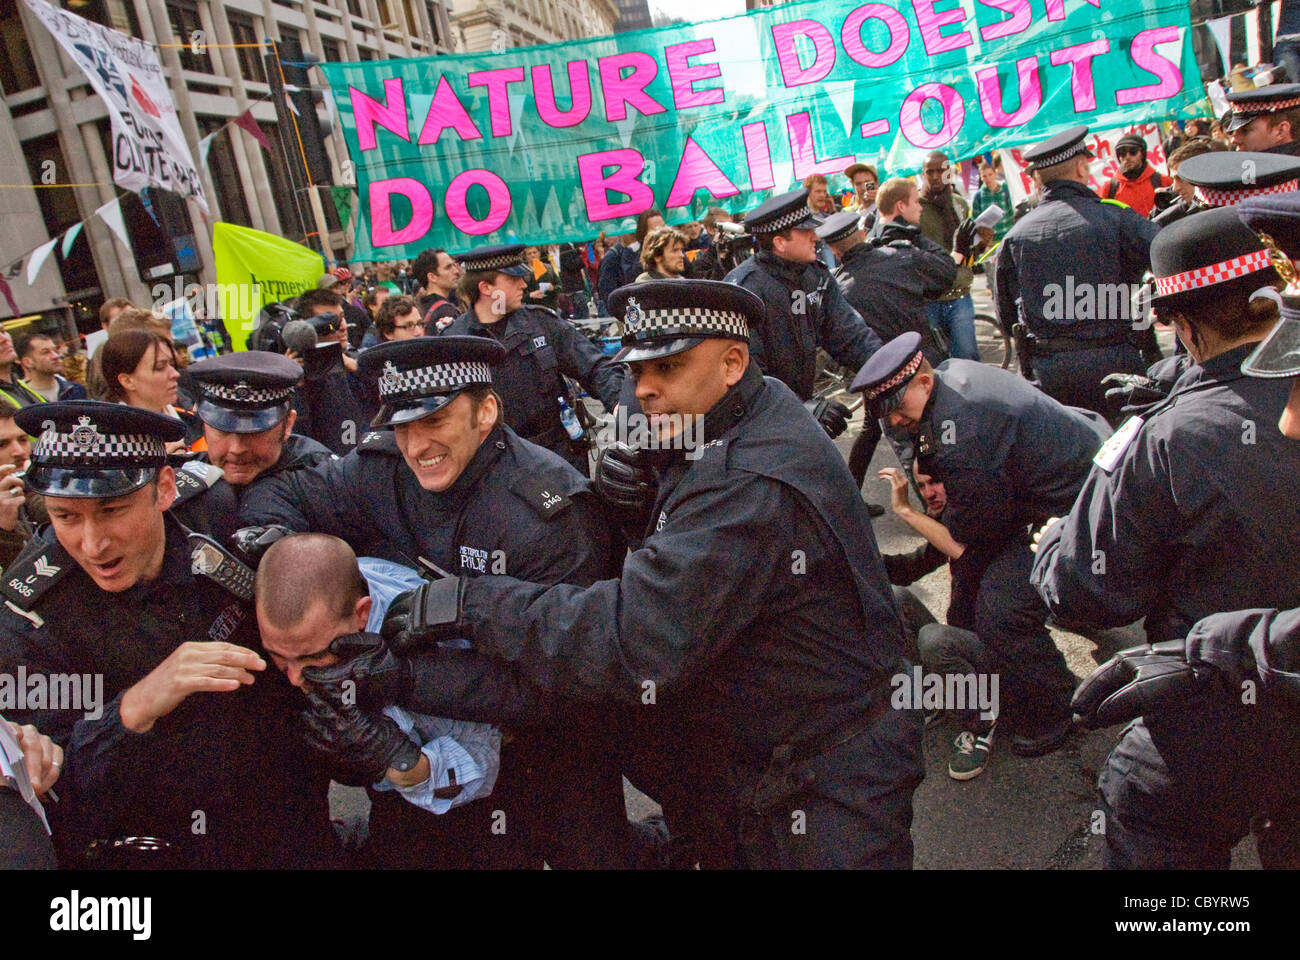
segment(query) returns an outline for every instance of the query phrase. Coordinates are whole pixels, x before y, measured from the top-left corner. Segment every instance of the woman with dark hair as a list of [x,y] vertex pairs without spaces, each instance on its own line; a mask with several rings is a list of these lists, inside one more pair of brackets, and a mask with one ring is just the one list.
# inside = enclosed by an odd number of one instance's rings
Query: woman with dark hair
[[647,235],[653,231],[663,227],[666,222],[662,213],[654,208],[643,211],[638,217],[635,233],[635,240],[638,245],[643,244]]
[[[174,406],[178,397],[177,385],[180,378],[172,345],[166,337],[147,329],[131,329],[110,336],[99,351],[105,385],[105,400],[153,411],[190,423]],[[176,449],[168,452],[184,452],[186,444],[178,440]]]
[[[1300,528],[1300,501],[1285,480],[1300,474],[1300,445],[1287,441],[1277,427],[1291,387],[1285,379],[1252,379],[1241,374],[1241,364],[1278,321],[1278,273],[1264,242],[1242,224],[1234,207],[1222,207],[1185,218],[1161,230],[1150,247],[1156,319],[1173,325],[1193,361],[1166,399],[1126,422],[1096,455],[1092,471],[1067,518],[1049,520],[1040,533],[1031,580],[1059,622],[1112,628],[1144,620],[1147,643],[1179,642],[1199,620],[1220,610],[1300,607],[1300,551],[1295,550],[1295,531]],[[1186,718],[1228,744],[1250,739],[1250,714],[1263,708],[1219,711],[1188,693],[1187,710],[1150,715],[1125,729],[1099,779],[1107,826],[1104,863],[1111,868],[1227,868],[1232,847],[1248,829],[1229,795],[1238,788],[1224,777],[1224,750],[1186,732]],[[1171,797],[1164,787],[1172,778],[1201,784],[1192,795]]]

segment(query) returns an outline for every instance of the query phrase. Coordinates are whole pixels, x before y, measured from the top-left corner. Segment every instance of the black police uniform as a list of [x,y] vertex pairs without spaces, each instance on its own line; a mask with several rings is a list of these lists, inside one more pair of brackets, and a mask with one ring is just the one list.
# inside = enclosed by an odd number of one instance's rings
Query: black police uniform
[[[766,374],[782,381],[803,401],[812,398],[816,372],[817,348],[825,349],[838,364],[856,371],[881,344],[881,340],[846,299],[825,265],[819,259],[807,264],[788,262],[771,252],[762,250],[727,274],[725,280],[753,292],[765,304],[767,320],[750,336],[750,357]],[[746,216],[746,228],[753,233],[775,234],[789,228],[812,229],[817,225],[807,207],[807,189],[802,189],[769,200]]]
[[911,329],[921,335],[923,352],[930,363],[935,366],[947,358],[935,340],[924,307],[925,302],[951,289],[958,269],[948,253],[910,224],[887,223],[871,243],[856,244],[844,253],[833,275],[845,298],[884,343]]
[[[1063,404],[1108,413],[1100,378],[1112,372],[1142,373],[1146,365],[1132,340],[1131,288],[1140,281],[1149,264],[1149,245],[1160,228],[1125,206],[1105,203],[1084,184],[1058,179],[1045,184],[1039,205],[1016,223],[1003,240],[996,267],[998,312],[1005,322],[1016,317],[1034,338],[1031,342],[1033,373],[1045,392]],[[1035,147],[1024,155],[1042,167],[1062,162],[1086,150],[1083,143],[1087,128],[1076,128]],[[1091,310],[1075,291],[1093,292]],[[1059,304],[1061,316],[1045,316],[1053,300],[1052,313]],[[1080,302],[1088,316],[1073,316]]]
[[[64,765],[58,787],[60,802],[50,808],[55,839],[64,866],[251,868],[328,866],[334,844],[327,803],[328,777],[314,765],[297,731],[297,694],[278,671],[268,670],[234,693],[194,693],[142,735],[125,729],[120,719],[121,696],[184,642],[220,640],[257,649],[260,645],[251,600],[252,572],[211,542],[196,541],[168,515],[162,570],[157,578],[117,593],[102,592],[48,530],[31,542],[0,582],[0,669],[8,673],[102,675],[105,703],[97,720],[68,709],[10,710],[8,720],[33,724],[65,748]],[[159,416],[119,406],[85,401],[45,406],[22,427],[40,433],[41,420],[55,418],[58,429],[38,438],[28,476],[33,487],[48,494],[93,497],[119,496],[148,482],[162,462],[161,441],[177,439],[180,425]],[[120,842],[129,837],[153,837],[170,843],[170,849],[153,854]],[[84,860],[88,845],[98,840],[99,860]],[[147,450],[147,436],[157,437],[157,457]]]
[[[681,738],[667,755],[690,772],[691,830],[703,844],[701,865],[731,867],[909,866],[911,796],[922,775],[919,713],[889,709],[889,677],[908,667],[900,655],[901,629],[864,507],[833,444],[788,388],[752,366],[705,417],[703,452],[692,461],[681,451],[657,451],[658,492],[642,546],[625,559],[620,577],[586,587],[544,585],[510,577],[475,578],[464,583],[463,622],[476,649],[514,662],[535,683],[596,701],[643,704],[648,682],[654,683],[656,714],[670,719]],[[631,287],[614,297],[616,316],[634,296],[640,309],[628,312],[625,359],[631,362],[692,348],[702,336],[741,337],[742,330],[708,320],[711,305],[761,321],[762,304],[721,284],[679,281]]]
[[[1086,477],[1091,458],[1110,430],[1099,415],[1063,406],[1013,374],[972,361],[952,359],[935,369],[933,389],[915,438],[920,469],[945,485],[948,500],[942,520],[955,539],[968,547],[960,562],[965,584],[960,593],[973,599],[969,622],[952,624],[974,630],[985,644],[1003,680],[1004,706],[1000,719],[1028,732],[1067,716],[1074,680],[1045,626],[1047,611],[1027,581],[1031,562],[1029,528],[1069,509]],[[883,386],[900,398],[916,368],[898,370],[900,360],[915,354],[920,344],[912,333],[890,344],[855,378],[854,389],[864,389],[871,404],[873,391]]]
[[[296,385],[303,379],[303,372],[297,363],[277,354],[256,351],[230,354],[203,360],[187,369],[199,395],[195,413],[201,421],[225,433],[255,434],[269,430],[283,422],[290,410]],[[304,435],[291,432],[283,441],[281,453],[276,462],[255,477],[255,483],[285,471],[314,466],[336,456],[326,446]],[[237,506],[238,499],[250,484],[235,486],[223,477],[213,485],[229,487]],[[194,458],[203,463],[210,463],[204,451]]]
[[[1144,617],[1149,642],[1158,643],[1187,636],[1197,621],[1217,611],[1268,606],[1283,608],[1300,606],[1300,561],[1288,532],[1300,526],[1300,504],[1276,478],[1300,475],[1300,445],[1283,437],[1275,426],[1291,391],[1289,380],[1244,377],[1240,366],[1256,345],[1247,343],[1191,367],[1177,382],[1169,398],[1149,411],[1123,446],[1100,458],[1069,515],[1043,533],[1033,572],[1034,586],[1059,616],[1092,624],[1117,625]],[[1228,855],[1262,790],[1273,789],[1268,773],[1285,757],[1300,759],[1300,741],[1289,735],[1260,736],[1270,725],[1238,699],[1202,695],[1175,709],[1150,714],[1126,727],[1098,782],[1108,813],[1106,864],[1113,866],[1227,866]],[[1178,282],[1202,266],[1224,262],[1264,246],[1226,209],[1205,212],[1167,229],[1152,248],[1158,294],[1170,298],[1193,289]],[[1277,278],[1263,257],[1250,268],[1220,271],[1220,278],[1242,276],[1222,296],[1244,297],[1247,288]],[[1240,782],[1241,758],[1261,760],[1254,787]]]
[[[472,309],[449,324],[442,335],[494,337],[506,350],[505,359],[494,368],[493,386],[503,399],[506,424],[526,440],[559,454],[585,475],[589,472],[585,449],[577,449],[560,421],[559,397],[572,404],[564,378],[569,376],[600,401],[608,412],[616,405],[625,374],[623,366],[611,362],[595,345],[552,310],[525,304],[491,325],[481,323]],[[516,276],[532,274],[522,263],[523,246],[482,248],[460,260],[466,272],[493,269]]]
[[[379,557],[423,570],[437,569],[472,576],[503,571],[549,583],[589,583],[610,574],[613,561],[609,527],[587,480],[552,453],[520,439],[508,426],[498,426],[488,435],[453,486],[440,494],[425,491],[405,462],[389,429],[370,433],[354,453],[311,469],[288,472],[251,486],[240,503],[241,516],[248,525],[280,524],[295,530],[332,534],[346,540],[359,555]],[[427,814],[391,793],[375,794],[371,827],[372,857],[387,866],[538,866],[543,855],[554,866],[626,866],[628,834],[619,773],[603,740],[603,721],[583,705],[549,704],[548,715],[562,718],[553,724],[521,727],[502,751],[503,769],[490,799],[455,808],[431,824]],[[437,715],[497,722],[516,688],[501,686],[479,658],[456,657],[441,661],[457,700],[445,710],[419,708]],[[376,346],[362,356],[363,368],[383,367],[396,356],[393,373],[378,378],[382,396],[413,362],[426,363],[427,347],[417,340]],[[436,410],[450,396],[434,384],[443,374],[411,380],[415,397],[408,402],[408,420]],[[445,352],[464,349],[467,357],[501,356],[495,342],[440,341]],[[491,818],[497,808],[507,811],[507,834],[493,833]]]

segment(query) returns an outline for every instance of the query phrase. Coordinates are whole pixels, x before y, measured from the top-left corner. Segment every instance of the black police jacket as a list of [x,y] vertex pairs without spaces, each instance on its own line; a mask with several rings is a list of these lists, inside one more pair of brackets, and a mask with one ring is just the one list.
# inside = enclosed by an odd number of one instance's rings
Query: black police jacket
[[472,311],[464,314],[445,328],[444,335],[472,335],[493,337],[496,329],[507,356],[493,368],[493,387],[504,400],[505,423],[524,439],[560,453],[568,445],[568,437],[560,421],[559,397],[568,398],[563,376],[574,379],[610,411],[616,403],[627,368],[613,362],[573,326],[548,309],[524,305],[490,328],[481,323]]
[[1300,444],[1284,438],[1275,426],[1289,395],[1290,381],[1245,378],[1239,366],[1255,345],[1248,343],[1187,370],[1168,398],[1148,411],[1110,468],[1094,466],[1072,510],[1043,534],[1031,579],[1051,610],[1063,619],[1106,627],[1126,624],[1143,618],[1150,643],[1183,637],[1195,622],[1215,612],[1257,607],[1300,608],[1300,551],[1296,550],[1295,531],[1300,528],[1300,502],[1283,478],[1300,477]]
[[[491,432],[454,485],[442,494],[425,491],[405,463],[390,430],[370,433],[354,453],[311,469],[287,472],[249,487],[239,506],[244,524],[280,523],[294,530],[326,533],[345,539],[359,555],[378,557],[426,571],[430,563],[453,575],[509,574],[547,583],[592,583],[615,570],[613,534],[588,480],[553,453],[522,440],[506,426]],[[495,723],[541,718],[563,707],[518,684],[515,676],[472,651],[443,650],[425,667],[443,678],[443,686],[406,705],[422,713]]]
[[475,649],[513,661],[530,681],[593,701],[644,705],[647,696],[684,732],[683,755],[708,758],[689,789],[713,815],[734,827],[744,798],[777,744],[809,745],[813,754],[834,749],[839,763],[811,788],[852,808],[865,801],[852,780],[854,770],[873,769],[883,782],[910,780],[920,773],[915,744],[886,735],[825,743],[821,737],[871,713],[900,664],[902,630],[865,508],[838,451],[788,388],[751,367],[705,419],[706,444],[695,461],[672,451],[662,472],[644,543],[625,558],[620,576],[585,587],[531,583],[510,577],[477,578],[465,585],[463,619]]
[[298,416],[296,427],[298,432],[316,441],[341,457],[353,449],[358,438],[366,432],[370,418],[358,395],[361,385],[345,368],[341,353],[328,344],[309,352],[304,358],[304,379],[294,390],[293,406]]
[[1015,224],[1003,239],[995,268],[999,317],[1023,321],[1034,335],[1043,339],[1061,336],[1083,339],[1104,339],[1125,335],[1131,327],[1131,291],[1149,267],[1149,247],[1160,227],[1126,207],[1104,202],[1084,184],[1056,179],[1045,186],[1040,204]]
[[[162,838],[174,846],[168,862],[179,866],[223,869],[309,867],[325,864],[334,845],[327,802],[328,776],[316,766],[297,732],[301,696],[273,666],[258,674],[254,683],[231,693],[194,693],[144,734],[128,731],[120,721],[121,696],[184,642],[221,640],[261,651],[254,610],[214,580],[192,572],[192,549],[182,528],[168,518],[163,566],[159,578],[118,593],[102,592],[49,532],[33,540],[3,577],[0,613],[0,670],[12,676],[97,675],[103,678],[102,716],[87,718],[78,710],[50,709],[48,703],[6,711],[7,720],[34,724],[65,749],[64,767],[56,789],[61,801],[49,808],[63,864],[76,867],[88,843],[138,835]],[[140,865],[158,862],[140,854]]]
[[808,264],[793,264],[763,250],[730,272],[724,279],[754,292],[767,306],[767,321],[749,337],[750,357],[765,374],[784,382],[802,401],[812,398],[816,369],[817,348],[826,350],[837,363],[854,372],[883,344],[880,338],[846,300],[824,264],[818,261]]
[[[1249,609],[1215,614],[1200,620],[1188,633],[1187,650],[1189,657],[1203,656],[1234,677],[1255,677],[1259,685],[1259,703],[1293,722],[1300,718],[1300,610]],[[1222,661],[1225,656],[1230,658],[1229,664]]]
[[942,520],[958,543],[988,547],[1025,534],[1028,526],[1068,512],[1089,473],[1092,458],[1110,431],[1104,419],[1090,411],[1064,406],[1014,374],[974,361],[951,359],[936,369],[934,387],[915,443],[921,469],[945,485],[948,500]]
[[922,349],[931,365],[936,365],[946,359],[934,338],[925,309],[925,301],[936,298],[953,287],[958,269],[950,255],[916,228],[888,223],[873,244],[856,244],[845,252],[833,275],[849,305],[857,311],[883,343],[905,332],[916,331],[922,338]]

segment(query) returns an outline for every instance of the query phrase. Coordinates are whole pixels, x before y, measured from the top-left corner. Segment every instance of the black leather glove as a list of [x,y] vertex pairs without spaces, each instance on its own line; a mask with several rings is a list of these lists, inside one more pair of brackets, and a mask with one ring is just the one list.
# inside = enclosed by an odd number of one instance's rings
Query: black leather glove
[[256,567],[262,556],[272,544],[286,536],[291,535],[296,531],[277,524],[242,527],[230,535],[230,545],[246,558],[252,566]]
[[848,420],[852,413],[846,406],[828,397],[818,400],[814,399],[805,402],[805,406],[813,415],[832,440],[838,437],[847,429]]
[[310,706],[301,713],[307,745],[330,764],[332,778],[351,786],[368,786],[384,778],[389,767],[405,772],[413,769],[419,761],[421,750],[391,719],[382,715],[365,713],[359,707],[339,705],[309,689],[303,689]]
[[1163,401],[1167,396],[1167,389],[1160,382],[1139,374],[1113,373],[1102,378],[1101,382],[1103,386],[1111,385],[1105,392],[1106,401],[1112,409],[1122,413],[1131,413],[1138,412],[1155,403]]
[[340,658],[340,662],[330,666],[311,666],[303,668],[302,675],[322,697],[339,706],[358,705],[367,710],[377,710],[391,704],[406,706],[410,699],[413,685],[413,672],[409,660],[394,656],[382,637],[374,633],[359,632],[340,636],[331,642],[329,650]]
[[653,473],[644,463],[641,452],[621,443],[615,443],[600,452],[595,470],[594,487],[613,519],[625,529],[634,530],[637,536],[643,534],[657,494],[657,486]]
[[1121,651],[1095,671],[1075,692],[1071,706],[1090,729],[1100,728],[1184,704],[1190,695],[1204,687],[1215,673],[1214,668],[1204,663],[1188,663],[1185,641],[1180,639]]
[[953,250],[958,253],[964,258],[969,256],[973,247],[976,229],[973,218],[968,217],[958,226],[953,239]]
[[462,636],[464,632],[460,622],[465,580],[461,577],[448,577],[435,581],[427,582],[395,599],[390,606],[381,627],[382,636],[394,654],[400,656],[414,651],[436,647],[438,642]]

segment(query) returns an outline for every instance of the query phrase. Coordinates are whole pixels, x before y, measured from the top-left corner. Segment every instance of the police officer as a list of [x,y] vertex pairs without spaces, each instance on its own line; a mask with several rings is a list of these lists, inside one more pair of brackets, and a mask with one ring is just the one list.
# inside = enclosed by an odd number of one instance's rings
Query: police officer
[[909,331],[887,344],[859,371],[852,388],[863,392],[870,414],[914,435],[918,469],[945,485],[947,500],[943,524],[960,547],[961,568],[969,588],[960,592],[974,598],[970,626],[986,646],[1004,693],[999,725],[1015,732],[1011,747],[1018,755],[1035,756],[1058,748],[1069,734],[1069,699],[1075,682],[1045,626],[1047,611],[1027,580],[1033,557],[1029,548],[1029,529],[1070,506],[1087,476],[1090,460],[1109,430],[1100,416],[1061,405],[1011,373],[973,361],[952,359],[932,369],[922,356],[919,336]]
[[[817,258],[817,225],[808,206],[807,188],[770,198],[745,216],[745,228],[758,239],[759,252],[729,273],[725,279],[754,293],[765,304],[769,320],[756,328],[750,342],[753,362],[766,374],[782,381],[804,402],[812,399],[819,346],[839,364],[855,371],[881,344],[881,340],[848,303],[827,269]],[[809,407],[833,439],[846,428],[848,409],[825,397]]]
[[[0,621],[0,669],[12,675],[81,675],[82,703],[34,703],[6,715],[15,722],[35,724],[65,750],[59,802],[51,811],[55,839],[64,865],[238,868],[320,866],[333,844],[327,805],[328,776],[316,770],[299,738],[293,689],[253,651],[259,645],[251,605],[251,572],[211,540],[187,532],[167,511],[176,495],[174,471],[167,463],[164,445],[180,438],[185,427],[170,417],[121,405],[77,400],[43,405],[18,414],[19,425],[37,437],[26,479],[29,488],[44,495],[51,522],[5,573]],[[92,677],[103,679],[102,697],[87,703]]]
[[[1179,166],[1178,176],[1194,187],[1193,199],[1183,217],[1219,207],[1234,206],[1252,197],[1271,195],[1300,189],[1300,159],[1275,153],[1216,152],[1189,158]],[[1183,351],[1153,363],[1144,374],[1115,373],[1104,378],[1107,400],[1120,415],[1143,412],[1152,405],[1163,401],[1179,378],[1192,364],[1190,355]],[[1167,220],[1155,220],[1163,228],[1182,218],[1172,217]]]
[[1003,240],[996,267],[999,315],[1007,322],[1014,317],[1025,327],[1016,342],[1024,373],[1040,383],[1044,392],[1062,403],[1108,413],[1100,378],[1115,372],[1140,374],[1148,365],[1133,342],[1132,293],[1148,267],[1150,242],[1159,228],[1124,206],[1102,201],[1087,185],[1089,152],[1084,141],[1088,128],[1079,125],[1026,150],[1023,157],[1033,164],[1043,184],[1042,202],[1014,225]]
[[[350,455],[308,469],[282,472],[251,487],[240,502],[241,516],[253,528],[240,533],[240,542],[266,543],[269,525],[338,536],[360,555],[385,559],[424,571],[478,575],[503,572],[547,583],[588,584],[611,574],[613,551],[608,524],[587,480],[556,455],[520,438],[502,419],[492,366],[504,361],[506,350],[490,336],[444,336],[383,343],[361,354],[361,373],[377,382],[381,405],[374,431]],[[491,804],[466,806],[462,843],[471,844],[482,862],[503,866],[541,865],[543,857],[554,866],[626,866],[629,839],[620,776],[604,741],[604,720],[587,708],[568,703],[561,724],[521,726],[503,752],[504,769]],[[420,710],[439,716],[496,721],[497,692],[484,677],[486,660],[442,657],[437,666],[445,684],[457,679],[460,696],[452,709]],[[415,866],[400,828],[381,837],[390,865]],[[494,809],[506,809],[508,822],[529,823],[530,829],[494,831],[491,816]],[[412,815],[404,801],[393,799],[392,824]]]
[[[458,577],[430,583],[412,605],[410,631],[432,642],[444,633],[467,636],[478,650],[515,663],[526,678],[601,703],[626,703],[675,721],[681,737],[667,756],[685,758],[703,867],[909,866],[911,796],[922,775],[919,713],[889,708],[889,678],[907,665],[900,655],[901,630],[866,512],[835,448],[786,387],[749,364],[747,342],[767,316],[761,300],[733,285],[706,281],[652,281],[616,290],[611,306],[626,324],[621,359],[631,364],[641,405],[659,427],[660,449],[649,452],[658,481],[641,548],[626,556],[619,576],[585,587],[553,586],[513,577]],[[703,445],[685,449],[684,417],[703,416]]]
[[1300,156],[1300,143],[1296,140],[1300,132],[1300,83],[1272,84],[1257,88],[1230,92],[1225,96],[1232,109],[1225,130],[1236,149]]
[[625,374],[622,367],[611,362],[598,348],[552,310],[522,303],[530,268],[524,263],[524,246],[512,245],[480,248],[461,258],[463,272],[459,290],[471,308],[445,328],[444,335],[490,337],[498,341],[507,352],[495,371],[494,384],[504,402],[505,423],[523,438],[561,455],[586,476],[588,469],[586,449],[573,444],[561,420],[560,398],[570,402],[564,377],[572,378],[611,411],[616,404]]
[[922,337],[922,348],[928,361],[934,366],[947,358],[935,341],[925,310],[925,302],[952,288],[957,268],[950,254],[921,233],[918,228],[905,222],[888,221],[868,245],[855,212],[847,211],[830,216],[817,231],[817,236],[829,245],[840,262],[832,274],[846,300],[884,343],[911,329]]
[[[1216,210],[1189,218],[1163,230],[1152,247],[1157,311],[1171,319],[1196,362],[1168,399],[1115,435],[1119,442],[1104,450],[1073,511],[1041,533],[1033,582],[1054,610],[1095,623],[1119,623],[1146,615],[1147,638],[1156,648],[1122,653],[1080,689],[1074,708],[1096,727],[1143,716],[1126,727],[1102,770],[1099,786],[1107,817],[1105,864],[1113,868],[1224,868],[1255,813],[1290,814],[1289,866],[1297,865],[1294,814],[1300,797],[1291,772],[1300,755],[1293,719],[1279,724],[1276,709],[1294,711],[1295,699],[1276,691],[1295,687],[1283,674],[1296,657],[1284,609],[1300,606],[1300,562],[1293,545],[1300,507],[1284,480],[1300,472],[1300,445],[1282,436],[1300,434],[1288,397],[1299,400],[1286,375],[1300,371],[1295,354],[1295,320],[1283,321],[1265,346],[1258,343],[1277,319],[1273,301],[1250,294],[1278,279],[1263,242],[1241,223],[1235,210]],[[1272,235],[1281,217],[1259,211],[1245,214],[1253,225]],[[1246,679],[1254,679],[1261,695],[1245,697]],[[1105,556],[1105,574],[1083,556]],[[1228,681],[1224,688],[1207,684],[1214,672]]]

